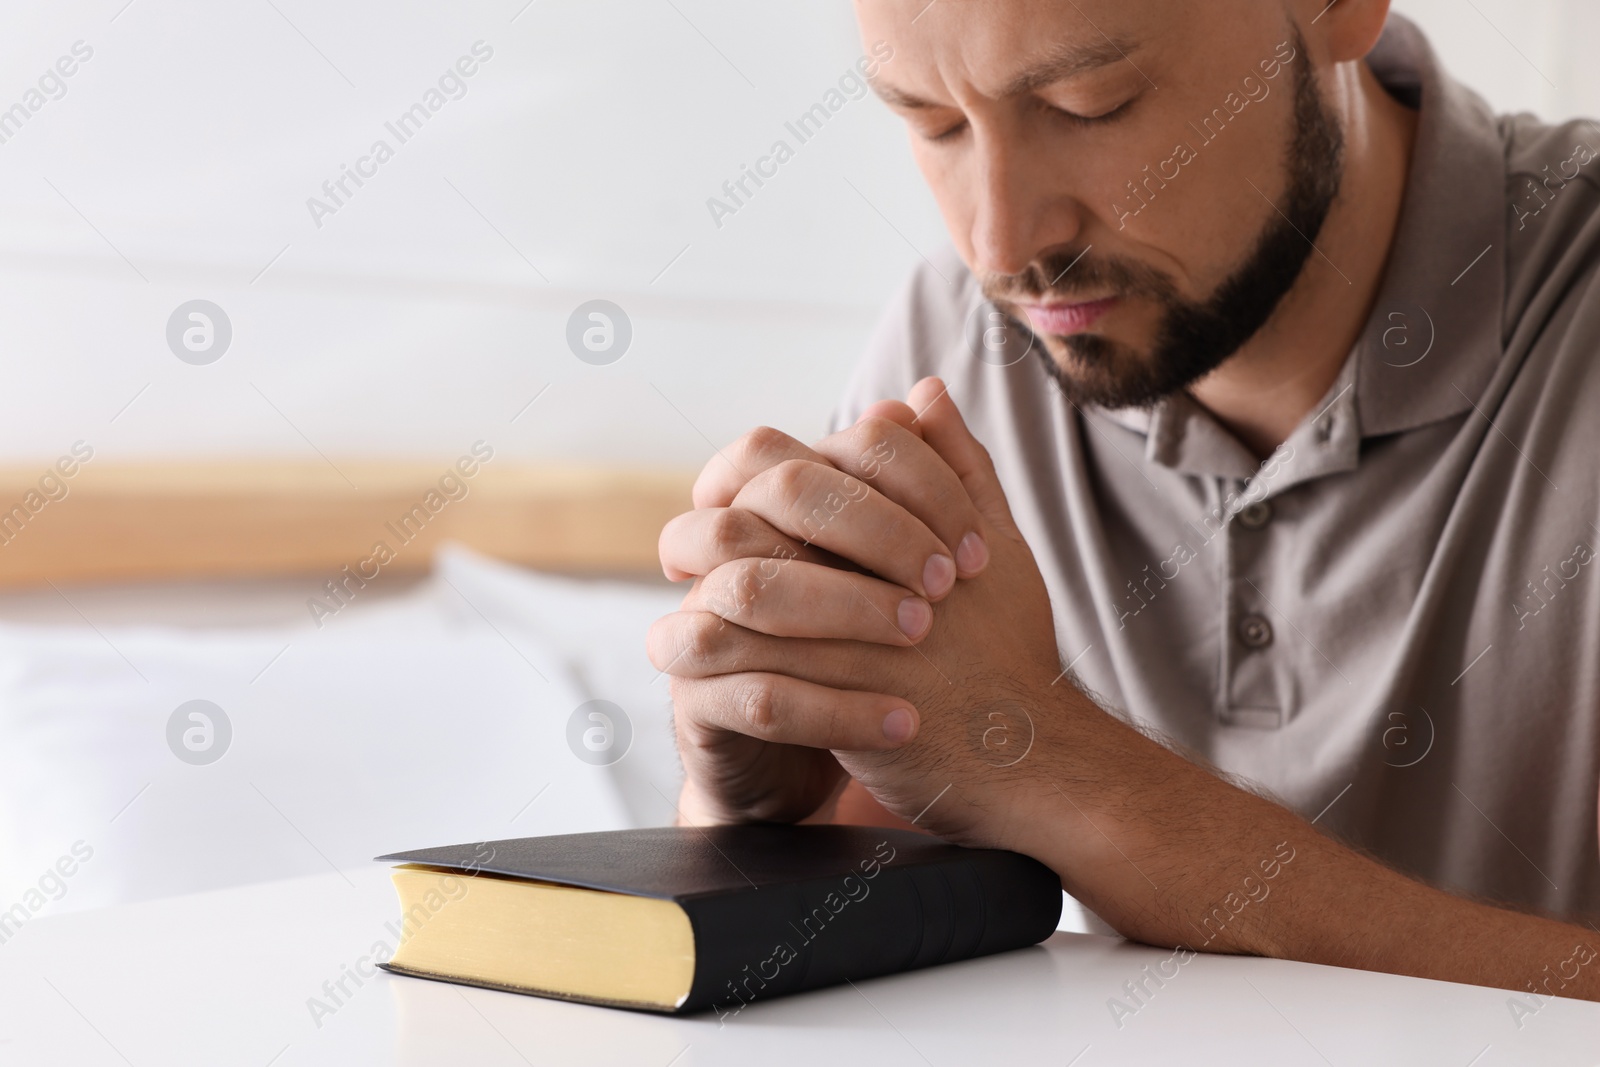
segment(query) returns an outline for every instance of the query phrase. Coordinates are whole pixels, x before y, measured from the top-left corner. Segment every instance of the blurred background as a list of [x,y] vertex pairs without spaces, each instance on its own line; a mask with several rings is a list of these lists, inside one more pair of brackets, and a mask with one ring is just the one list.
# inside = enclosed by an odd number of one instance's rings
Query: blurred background
[[[680,594],[648,576],[651,534],[716,447],[759,422],[817,437],[885,302],[917,261],[946,239],[894,119],[870,98],[851,99],[734,213],[715,215],[706,205],[848,73],[862,52],[848,3],[811,0],[459,0],[450,4],[363,0],[96,0],[7,7],[0,58],[0,465],[13,472],[6,508],[79,441],[94,451],[68,496],[35,515],[0,557],[48,559],[0,597],[0,912],[20,903],[22,917],[289,875],[351,871],[377,853],[438,843],[670,821],[677,783],[664,682],[643,659],[643,632]],[[1600,7],[1591,0],[1397,0],[1428,31],[1447,66],[1504,111],[1600,114]],[[474,498],[520,500],[515,519],[481,513],[475,545],[561,542],[556,569],[629,570],[631,581],[553,577],[430,540],[347,604],[325,592],[340,570],[481,440],[495,451]],[[179,574],[212,544],[236,541],[263,574],[231,576],[221,561],[168,581],[87,566],[137,542]],[[598,299],[629,336],[619,359],[583,360],[568,338],[575,310]],[[650,486],[586,477],[566,496],[510,477],[571,467],[679,471]],[[207,301],[213,359],[179,359],[168,323],[190,301]],[[59,894],[40,879],[80,841],[94,853]],[[621,525],[642,533],[636,553],[589,549]],[[355,533],[316,552],[295,552],[343,522]],[[379,485],[377,511],[336,513]],[[180,709],[205,699],[209,727]],[[591,728],[616,746],[595,756]],[[183,748],[192,728],[213,747]],[[248,480],[249,507],[227,495]],[[393,157],[369,160],[379,138]]]
[[[94,56],[0,148],[0,325],[8,353],[0,396],[0,458],[51,459],[82,437],[110,456],[333,455],[452,455],[485,436],[509,457],[700,463],[719,445],[757,422],[817,436],[883,304],[919,256],[944,240],[939,218],[908,156],[898,121],[871,99],[852,101],[736,214],[715,222],[705,203],[765,151],[861,54],[849,4],[796,0],[533,0],[311,3],[306,0],[110,0],[12,7],[0,43],[5,108],[80,39]],[[1501,109],[1556,116],[1600,112],[1600,6],[1589,0],[1398,0],[1396,9],[1421,21],[1449,66]],[[316,221],[306,205],[375,141],[479,40],[493,52],[466,84],[337,211]],[[564,340],[568,314],[590,298],[611,299],[630,316],[635,336],[623,359],[599,369],[573,359]],[[235,332],[225,359],[198,369],[175,361],[164,339],[168,315],[192,298],[223,307]],[[514,425],[508,420],[547,384],[551,389]]]

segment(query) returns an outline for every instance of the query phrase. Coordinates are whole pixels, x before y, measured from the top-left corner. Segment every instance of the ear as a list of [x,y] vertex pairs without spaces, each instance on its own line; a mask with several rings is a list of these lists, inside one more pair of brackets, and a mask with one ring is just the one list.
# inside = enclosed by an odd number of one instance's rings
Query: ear
[[1308,38],[1319,37],[1330,61],[1337,64],[1363,59],[1376,44],[1382,33],[1390,10],[1390,0],[1311,0],[1300,5],[1301,13],[1314,8],[1302,21],[1302,31]]

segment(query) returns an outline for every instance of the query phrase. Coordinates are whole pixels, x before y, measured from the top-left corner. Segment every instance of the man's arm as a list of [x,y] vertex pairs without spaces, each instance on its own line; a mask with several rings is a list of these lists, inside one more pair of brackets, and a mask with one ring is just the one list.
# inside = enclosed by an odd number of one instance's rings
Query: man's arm
[[1053,867],[1067,889],[1124,935],[1150,944],[1265,956],[1492,986],[1536,994],[1600,1000],[1600,937],[1595,931],[1466,899],[1416,882],[1333,840],[1291,811],[1224,781],[1113,718],[1070,689],[1040,716],[1061,731],[1034,773],[1032,811],[1015,813],[1016,847]]
[[[1048,599],[1031,553],[1016,530],[992,466],[936,380],[920,382],[903,412],[889,408],[816,446],[817,458],[866,481],[916,520],[915,563],[941,541],[960,559],[970,529],[984,548],[967,554],[954,587],[937,587],[934,626],[909,635],[892,622],[896,597],[915,595],[916,567],[889,581],[825,566],[776,570],[753,586],[745,580],[775,534],[806,540],[796,517],[826,515],[828,551],[883,576],[897,566],[867,558],[894,550],[897,540],[864,531],[890,514],[860,496],[808,499],[789,444],[774,455],[790,467],[779,493],[745,491],[723,465],[714,497],[723,505],[756,512],[753,540],[729,536],[708,559],[704,537],[662,538],[667,569],[700,576],[680,611],[652,629],[651,658],[673,676],[675,720],[688,777],[682,810],[694,822],[770,817],[772,809],[827,817],[844,780],[779,774],[799,753],[827,754],[891,814],[963,844],[1015,849],[1049,864],[1067,889],[1123,934],[1148,943],[1216,952],[1249,953],[1504,987],[1521,992],[1600,999],[1600,938],[1594,931],[1455,897],[1415,882],[1326,837],[1297,815],[1196,766],[1095,705],[1061,676]],[[763,470],[758,448],[740,452],[740,469]],[[865,470],[859,457],[891,455],[893,467]],[[904,711],[912,731],[890,731],[890,715]]]

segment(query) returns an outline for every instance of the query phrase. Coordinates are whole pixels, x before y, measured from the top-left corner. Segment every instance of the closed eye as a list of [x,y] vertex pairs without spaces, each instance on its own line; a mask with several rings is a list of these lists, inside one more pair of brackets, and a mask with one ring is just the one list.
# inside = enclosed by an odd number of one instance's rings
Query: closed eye
[[[1077,128],[1089,128],[1114,122],[1125,116],[1139,97],[1135,96],[1110,111],[1095,116],[1086,116],[1042,101],[1038,103],[1048,116]],[[934,143],[945,143],[957,140],[969,127],[969,123],[963,119],[937,133],[925,133],[921,135],[924,140]]]
[[953,141],[968,128],[968,124],[964,119],[954,125],[937,134],[923,134],[924,139],[931,142],[938,143]]
[[1080,128],[1089,127],[1111,123],[1124,116],[1139,97],[1133,97],[1111,110],[1098,115],[1086,116],[1042,102],[1044,109],[1054,117]]

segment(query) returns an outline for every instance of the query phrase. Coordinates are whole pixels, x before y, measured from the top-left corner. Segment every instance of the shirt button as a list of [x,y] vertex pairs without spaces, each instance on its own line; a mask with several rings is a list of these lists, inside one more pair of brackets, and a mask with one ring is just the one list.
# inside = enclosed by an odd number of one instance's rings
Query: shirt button
[[1239,511],[1237,516],[1240,523],[1246,528],[1252,530],[1257,530],[1267,525],[1273,516],[1271,505],[1263,501],[1258,501],[1250,504]]
[[1247,647],[1253,649],[1262,649],[1267,647],[1273,642],[1274,636],[1271,624],[1265,617],[1257,614],[1243,616],[1238,625],[1238,635],[1241,642]]

